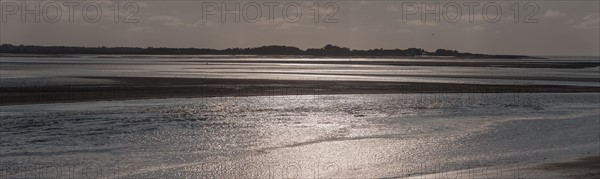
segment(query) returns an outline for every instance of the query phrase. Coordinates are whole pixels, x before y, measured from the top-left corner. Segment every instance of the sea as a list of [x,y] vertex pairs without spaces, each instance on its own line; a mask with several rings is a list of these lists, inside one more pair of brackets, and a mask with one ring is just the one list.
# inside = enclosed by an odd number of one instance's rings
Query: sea
[[[499,178],[532,178],[545,171],[532,169],[539,164],[600,155],[600,93],[513,93],[466,93],[342,94],[146,99],[15,105],[0,106],[0,178],[396,178],[420,176],[462,170],[472,170],[472,175],[492,173]],[[545,59],[457,59],[435,58],[418,59],[376,58],[326,58],[231,56],[203,56],[83,55],[45,56],[33,55],[5,55],[0,60],[0,85],[7,87],[24,87],[45,84],[112,84],[117,82],[92,77],[146,77],[296,80],[331,80],[476,84],[600,86],[600,68],[530,68],[495,66],[400,66],[384,63],[397,61],[412,62],[488,62],[535,63],[600,62],[599,57],[549,57]],[[347,60],[365,62],[345,64]],[[321,61],[339,62],[322,64]]]

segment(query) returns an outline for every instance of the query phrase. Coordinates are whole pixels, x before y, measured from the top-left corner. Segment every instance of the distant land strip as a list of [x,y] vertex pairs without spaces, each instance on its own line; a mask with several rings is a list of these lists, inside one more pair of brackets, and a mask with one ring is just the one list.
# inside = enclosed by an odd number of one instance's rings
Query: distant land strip
[[520,55],[500,55],[478,54],[463,52],[459,52],[455,50],[438,49],[432,53],[420,48],[396,49],[381,49],[383,48],[363,50],[353,49],[345,47],[341,47],[329,44],[321,48],[309,48],[305,50],[296,47],[276,45],[265,46],[249,48],[233,48],[221,49],[199,48],[171,48],[161,47],[157,48],[151,47],[146,48],[136,47],[84,47],[62,46],[14,45],[10,44],[2,44],[0,47],[0,53],[29,54],[129,54],[152,55],[293,55],[316,56],[339,57],[429,57],[433,56],[442,57],[475,58],[521,59],[532,58],[544,59],[540,57],[536,57]]

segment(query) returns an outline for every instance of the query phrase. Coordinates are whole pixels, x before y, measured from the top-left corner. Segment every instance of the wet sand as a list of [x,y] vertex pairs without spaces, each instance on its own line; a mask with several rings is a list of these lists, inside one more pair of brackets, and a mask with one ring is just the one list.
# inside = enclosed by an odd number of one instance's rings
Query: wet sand
[[[254,60],[250,63],[275,63],[306,64],[337,64],[360,65],[377,65],[400,66],[425,66],[448,67],[493,67],[516,68],[571,68],[575,69],[582,68],[591,68],[600,66],[600,63],[595,61],[581,62],[563,62],[541,61],[515,61],[511,62],[505,61],[455,61],[451,58],[446,59],[449,61],[438,61],[440,60],[432,61],[367,61],[353,60],[349,57],[345,61],[335,60],[303,61],[297,60],[292,61],[270,60]],[[214,62],[239,63],[248,63],[250,61],[233,59],[225,61],[214,59],[205,59],[201,60],[187,60],[175,61],[179,62],[210,63]],[[440,58],[431,58],[435,60]],[[364,58],[363,56],[358,58]]]
[[578,178],[585,179],[600,178],[600,156],[595,156],[589,157],[580,158],[576,160],[563,162],[543,164],[539,167],[545,171],[551,172],[557,175],[556,178]]
[[428,93],[462,93],[474,95],[483,95],[493,93],[561,93],[600,92],[600,87],[592,87],[557,85],[498,85],[476,84],[401,82],[338,81],[290,80],[229,79],[207,78],[178,78],[156,77],[78,77],[84,79],[100,79],[114,81],[114,83],[101,84],[47,85],[12,87],[0,87],[0,105],[10,105],[67,102],[117,100],[170,98],[190,98],[235,96],[233,97],[254,96],[299,95],[365,94]]
[[487,167],[437,173],[424,175],[410,176],[406,177],[409,179],[418,179],[429,178],[433,179],[450,178],[509,178],[552,179],[561,179],[565,178],[578,179],[595,179],[600,178],[600,156],[592,156],[588,157],[583,157],[568,161],[549,163],[541,163],[523,166],[502,168],[504,167]]

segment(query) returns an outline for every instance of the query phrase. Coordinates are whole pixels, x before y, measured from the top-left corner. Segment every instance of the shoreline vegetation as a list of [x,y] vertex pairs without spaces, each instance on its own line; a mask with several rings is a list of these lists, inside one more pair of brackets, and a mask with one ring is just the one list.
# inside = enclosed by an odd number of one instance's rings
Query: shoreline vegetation
[[341,47],[329,44],[321,48],[309,48],[305,50],[296,47],[288,46],[275,45],[247,48],[232,48],[222,49],[200,48],[169,48],[161,47],[157,48],[151,47],[144,48],[136,47],[85,47],[63,46],[14,45],[10,44],[2,44],[0,47],[0,53],[17,54],[109,54],[114,55],[118,54],[143,55],[269,55],[302,56],[325,57],[413,57],[426,58],[430,57],[443,58],[485,58],[508,59],[545,59],[541,57],[537,57],[521,55],[498,55],[480,54],[455,51],[457,50],[437,49],[436,51],[430,52],[420,48],[396,49],[370,49],[366,50],[352,49],[345,47]]

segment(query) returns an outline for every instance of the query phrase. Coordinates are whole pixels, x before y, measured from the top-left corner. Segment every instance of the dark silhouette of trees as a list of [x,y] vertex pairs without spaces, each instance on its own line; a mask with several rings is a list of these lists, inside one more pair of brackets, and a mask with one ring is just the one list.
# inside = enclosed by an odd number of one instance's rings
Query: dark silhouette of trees
[[351,56],[353,55],[352,51],[348,48],[335,46],[330,44],[328,44],[324,47],[319,49],[307,49],[306,52],[307,55],[322,56]]
[[482,54],[462,53],[455,50],[438,49],[434,52],[428,52],[421,48],[395,49],[383,49],[353,50],[349,48],[328,44],[322,48],[311,48],[304,50],[295,47],[276,45],[248,48],[229,48],[220,50],[216,49],[202,48],[169,48],[161,47],[157,48],[151,47],[146,48],[132,47],[77,47],[55,46],[45,46],[23,45],[16,46],[9,44],[0,45],[0,53],[14,53],[37,54],[131,54],[154,55],[183,54],[181,55],[299,55],[322,56],[359,56],[372,57],[395,56],[406,56],[410,57],[417,56],[447,56],[469,58],[533,58],[528,56],[508,55],[488,55]]
[[437,56],[458,56],[462,54],[455,50],[438,49],[433,53],[433,54]]

